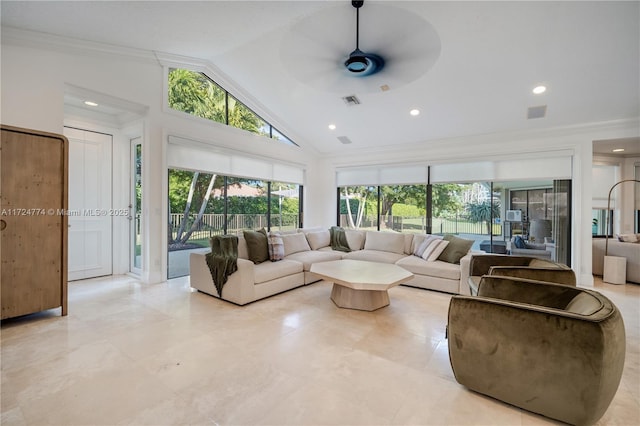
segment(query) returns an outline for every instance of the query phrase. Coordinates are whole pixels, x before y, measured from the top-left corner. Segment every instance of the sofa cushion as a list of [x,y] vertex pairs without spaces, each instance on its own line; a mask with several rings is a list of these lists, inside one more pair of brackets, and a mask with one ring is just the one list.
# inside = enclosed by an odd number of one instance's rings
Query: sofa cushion
[[602,302],[597,298],[590,294],[586,292],[581,292],[572,299],[566,306],[565,310],[569,312],[587,316],[592,315],[603,308]]
[[413,255],[420,257],[422,257],[426,249],[434,242],[442,240],[442,236],[428,235],[425,234],[424,236],[419,238],[420,243],[414,248]]
[[421,257],[428,261],[434,261],[438,259],[441,253],[445,250],[449,243],[450,242],[443,239],[439,239],[430,244],[425,251]]
[[528,265],[530,267],[535,267],[540,268],[538,267],[553,268],[559,268],[557,269],[563,268],[561,264],[556,263],[549,260],[534,258],[532,258]]
[[404,254],[408,255],[412,254],[413,248],[413,243],[414,235],[412,234],[406,233],[404,234],[403,234],[405,239],[404,248]]
[[416,254],[415,252],[418,246],[423,242],[425,238],[426,238],[432,235],[429,234],[414,234],[413,236],[411,248],[411,253],[415,255]]
[[296,273],[303,272],[303,267],[302,263],[291,260],[285,259],[278,262],[263,262],[254,266],[254,283],[258,284],[267,282]]
[[312,232],[306,233],[306,237],[309,244],[311,250],[317,250],[321,248],[326,247],[330,245],[330,233],[328,229],[323,231]]
[[248,254],[248,248],[247,243],[244,237],[244,235],[238,235],[238,258],[246,259],[248,260],[249,259]]
[[269,259],[269,255],[267,238],[267,234],[264,228],[258,231],[246,230],[243,231],[244,239],[246,240],[248,252],[248,259],[257,264],[261,263]]
[[406,256],[405,254],[401,254],[384,251],[362,249],[364,250],[354,251],[350,252],[343,255],[343,259],[361,260],[368,261],[384,263],[395,263]]
[[516,248],[525,249],[526,247],[526,245],[523,238],[520,236],[515,236],[513,239],[513,243],[515,247]]
[[364,246],[366,232],[359,230],[345,229],[345,233],[349,246],[352,251],[358,250],[362,250]]
[[303,264],[303,269],[308,272],[312,264],[315,263],[338,260],[342,259],[343,252],[335,251],[329,251],[321,250],[315,251],[303,251],[292,254],[286,257],[287,260],[294,260]]
[[285,257],[291,254],[296,253],[302,251],[307,251],[311,250],[308,241],[303,233],[296,233],[294,234],[282,235],[284,245],[284,249]]
[[268,239],[268,247],[270,260],[273,262],[282,260],[284,257],[284,244],[282,238],[279,234],[273,232],[269,232],[267,237]]
[[635,243],[638,242],[638,238],[637,238],[636,234],[619,234],[618,236],[618,240],[621,242]]
[[406,256],[396,262],[396,265],[400,266],[416,275],[422,275],[454,280],[460,280],[461,273],[460,266],[450,263],[437,260],[435,261],[427,261],[416,256]]
[[412,252],[413,255],[418,257],[422,257],[422,255],[431,242],[430,238],[429,240],[425,238],[426,239],[422,239],[420,243],[414,247],[413,254]]
[[456,264],[460,264],[460,259],[468,253],[472,246],[474,242],[473,240],[468,240],[464,239],[448,234],[443,237],[443,239],[449,241],[449,243],[438,259],[445,262]]
[[373,250],[390,252],[398,254],[404,254],[405,237],[403,234],[394,232],[367,231],[364,247],[365,250]]

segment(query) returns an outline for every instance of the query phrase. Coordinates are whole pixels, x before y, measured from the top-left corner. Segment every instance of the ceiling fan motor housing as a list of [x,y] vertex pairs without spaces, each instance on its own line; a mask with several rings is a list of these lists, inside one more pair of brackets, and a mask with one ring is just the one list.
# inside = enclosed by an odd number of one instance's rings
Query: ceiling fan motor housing
[[363,76],[374,74],[382,69],[384,65],[384,59],[378,55],[362,52],[359,48],[359,8],[363,6],[364,0],[360,1],[352,0],[352,5],[356,10],[356,49],[352,51],[348,58],[344,63],[347,70],[354,75]]

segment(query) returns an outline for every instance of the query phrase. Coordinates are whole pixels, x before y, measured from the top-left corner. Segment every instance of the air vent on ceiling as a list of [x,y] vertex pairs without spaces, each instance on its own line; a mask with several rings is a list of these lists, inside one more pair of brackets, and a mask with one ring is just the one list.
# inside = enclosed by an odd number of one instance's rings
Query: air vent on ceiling
[[357,105],[361,103],[360,102],[358,98],[354,95],[350,95],[342,98],[345,103],[349,106]]
[[546,105],[540,105],[542,106],[529,107],[527,113],[527,119],[545,118],[547,107]]
[[346,144],[350,144],[353,142],[346,136],[339,136],[338,139],[341,143]]

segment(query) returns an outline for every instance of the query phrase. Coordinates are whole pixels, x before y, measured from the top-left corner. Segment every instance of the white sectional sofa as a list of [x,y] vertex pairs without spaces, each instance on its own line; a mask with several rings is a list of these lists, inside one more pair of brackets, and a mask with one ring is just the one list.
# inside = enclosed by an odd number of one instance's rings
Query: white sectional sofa
[[446,262],[441,260],[429,261],[412,254],[417,244],[421,243],[427,234],[406,234],[394,232],[349,230],[345,231],[351,252],[333,250],[330,245],[330,235],[328,230],[312,229],[282,235],[284,247],[284,260],[266,261],[256,264],[250,260],[246,240],[239,235],[238,248],[238,270],[230,275],[222,290],[222,297],[218,294],[205,259],[205,253],[190,253],[190,286],[202,292],[241,305],[248,303],[297,287],[319,281],[319,277],[309,271],[313,263],[343,259],[363,260],[396,264],[413,273],[414,277],[404,285],[456,294],[469,294],[468,275],[471,251],[462,257],[459,264]]

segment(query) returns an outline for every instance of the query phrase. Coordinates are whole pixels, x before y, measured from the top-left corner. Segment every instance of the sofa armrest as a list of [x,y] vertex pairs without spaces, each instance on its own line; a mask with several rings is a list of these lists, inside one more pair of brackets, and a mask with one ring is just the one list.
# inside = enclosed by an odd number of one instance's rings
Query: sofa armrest
[[254,286],[255,280],[254,265],[252,261],[240,258],[237,261],[238,270],[229,276],[222,290],[223,296],[219,295],[212,278],[211,273],[208,267],[204,253],[190,253],[190,286],[200,291],[240,305],[249,303],[255,300],[255,291]]
[[458,293],[464,295],[470,295],[471,293],[469,283],[470,269],[470,265],[472,256],[477,253],[468,252],[465,256],[460,259],[460,281],[459,286]]

